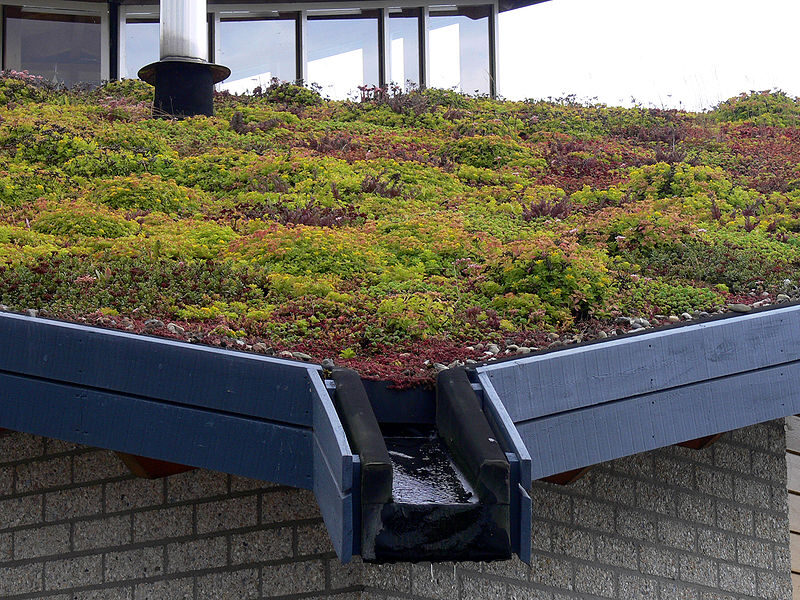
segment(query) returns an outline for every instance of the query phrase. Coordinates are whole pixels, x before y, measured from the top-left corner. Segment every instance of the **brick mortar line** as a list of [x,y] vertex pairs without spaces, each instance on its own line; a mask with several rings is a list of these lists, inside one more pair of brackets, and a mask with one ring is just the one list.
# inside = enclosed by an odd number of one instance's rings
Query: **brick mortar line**
[[[118,476],[80,482],[75,482],[74,479],[69,483],[0,495],[0,502],[38,495],[43,495],[89,487],[119,483],[127,481],[148,481],[128,474]],[[263,493],[267,494],[290,490],[302,490],[302,488],[266,481],[262,481],[266,487],[253,488],[247,490],[227,491],[197,498],[171,502],[165,499],[164,504],[174,505],[201,500],[219,500],[248,494]],[[170,476],[159,479],[167,484],[170,480]],[[14,473],[14,479],[16,484],[17,473],[15,468]],[[22,464],[30,464],[30,461],[26,461]]]
[[[150,512],[172,508],[195,506],[228,500],[233,500],[250,497],[256,497],[262,501],[264,495],[271,493],[271,490],[249,490],[231,493],[231,495],[206,497],[169,503],[163,503],[115,511],[104,510],[102,512],[54,520],[45,520],[44,515],[45,510],[44,493],[36,493],[9,497],[4,500],[12,500],[23,497],[42,496],[42,520],[36,523],[21,525],[12,527],[0,528],[0,534],[55,525],[72,524],[80,522],[88,522],[110,517],[117,517]],[[306,524],[310,521],[319,520],[321,517],[310,517],[302,519],[281,522],[288,523]],[[101,505],[107,502],[106,489],[102,490]],[[69,490],[90,486],[78,486]],[[263,523],[268,526],[273,523]],[[0,503],[5,499],[0,498]],[[258,502],[259,508],[262,502]]]
[[[696,529],[702,529],[731,536],[737,540],[742,539],[762,543],[779,544],[780,542],[772,538],[764,538],[754,535],[746,534],[721,528],[716,525],[710,525],[681,518],[662,514],[617,503],[612,503],[614,508],[622,508],[629,511],[645,513],[649,516],[655,516],[688,525]],[[612,536],[618,539],[654,545],[658,544],[649,540],[626,536],[618,532],[617,521],[618,515],[614,514],[615,525],[613,530],[594,529],[585,525],[575,524],[572,519],[568,522],[562,521],[548,517],[537,517],[535,514],[531,523],[535,526],[537,522],[551,525],[566,526],[572,529],[595,536],[599,535]],[[789,517],[783,513],[776,513],[770,516]],[[680,549],[670,546],[662,546],[671,549]]]
[[[708,493],[697,487],[696,482],[692,487],[687,487],[671,484],[659,479],[650,479],[637,475],[629,475],[610,469],[598,469],[599,472],[621,478],[636,483],[654,484],[665,491],[670,491],[693,495],[698,497],[719,500],[726,500],[719,496]],[[562,495],[572,497],[579,497],[593,500],[597,502],[613,503],[614,501],[599,499],[585,491],[568,486],[560,486],[544,482],[544,489]],[[724,469],[707,465],[699,465],[707,467],[724,474],[737,473],[740,478],[752,483],[767,484],[771,487],[782,487],[779,482],[752,477],[744,476],[737,472],[731,471],[725,473]],[[778,513],[782,512],[770,508],[766,509],[755,505],[745,504],[745,506],[751,506],[760,510]],[[687,462],[686,464],[698,466],[698,463]],[[537,484],[536,488],[541,487]]]
[[[221,537],[239,535],[264,531],[272,531],[296,525],[306,526],[319,524],[322,519],[291,522],[280,522],[275,524],[255,525],[200,534],[191,533],[173,537],[131,542],[106,546],[100,546],[79,550],[74,550],[74,529],[70,527],[70,551],[28,559],[13,559],[5,561],[0,561],[0,567],[11,566],[43,559],[51,560],[57,556],[73,557],[105,553],[115,551],[125,551],[151,547],[164,546],[176,543],[183,543]],[[51,525],[45,526],[35,526],[12,532],[17,534],[21,531],[33,531],[46,528]],[[322,555],[331,553],[328,551],[318,553]],[[298,554],[293,547],[293,556]],[[12,557],[15,550],[12,546]]]
[[[758,567],[747,564],[714,557],[694,551],[690,551],[667,547],[650,542],[640,542],[644,545],[680,555],[708,560],[718,566],[722,565],[738,567],[743,567],[761,574],[782,574],[781,570],[777,572],[774,568]],[[540,555],[571,563],[577,563],[587,566],[596,566],[606,569],[623,571],[648,577],[654,577],[637,570],[632,570],[622,566],[605,563],[599,563],[598,559],[590,560],[574,556],[569,556],[546,550],[535,550],[532,555]],[[471,571],[466,567],[457,566],[457,569],[475,573],[477,571]],[[492,573],[486,573],[486,577],[506,577]],[[637,562],[641,560],[640,549],[637,548]],[[485,574],[480,570],[479,574]]]
[[[702,592],[711,592],[717,594],[721,593],[739,598],[751,600],[762,600],[757,596],[751,596],[737,592],[730,592],[722,590],[718,587],[713,587],[694,582],[655,575],[649,575],[636,571],[630,571],[621,567],[614,567],[608,568],[598,567],[602,570],[608,571],[614,576],[615,586],[615,598],[619,598],[619,577],[632,575],[637,578],[652,581],[659,584],[668,583],[678,583]],[[470,571],[457,567],[459,577],[465,576],[492,581],[508,585],[513,585],[550,592],[569,593],[577,594],[577,598],[586,592],[577,592],[573,590],[566,590],[538,582],[511,578],[500,575]],[[579,566],[586,566],[598,568],[597,564],[580,559],[573,559],[570,563],[579,563]],[[409,597],[419,597],[411,593],[403,593],[403,595]],[[374,589],[385,593],[388,590],[377,588]],[[571,582],[574,588],[574,576]],[[775,571],[768,571],[774,575]]]
[[[41,564],[91,557],[102,557],[103,562],[106,555],[142,550],[163,548],[167,555],[162,557],[164,568],[168,568],[168,556],[167,547],[173,543],[161,541],[149,543],[139,543],[122,546],[111,546],[104,549],[69,551],[51,555],[0,562],[0,569],[12,569]],[[326,561],[338,558],[335,551],[321,551],[316,553],[297,555],[271,560],[267,558],[260,560],[234,564],[226,559],[225,567],[213,567],[202,569],[193,569],[175,572],[194,573],[206,570],[232,569],[239,570],[243,568],[258,566],[280,566],[288,564],[316,561]],[[211,537],[202,539],[226,537],[226,543],[230,537],[229,533]],[[202,541],[195,538],[188,538],[179,543]]]
[[[595,561],[574,557],[569,557],[548,551],[538,551],[534,554],[544,555],[550,558],[554,558],[573,566],[581,566],[601,569],[613,573],[617,576],[622,575],[632,575],[644,579],[648,579],[663,583],[680,583],[692,587],[702,588],[701,591],[711,591],[717,593],[721,592],[720,588],[712,587],[678,578],[674,579],[669,577],[649,574],[644,573],[638,570],[634,571],[620,566],[599,564]],[[466,574],[470,576],[476,575],[480,578],[504,583],[527,584],[535,587],[538,586],[549,591],[561,589],[536,582],[490,573],[472,571],[467,568],[456,565],[456,571],[462,575]],[[748,566],[712,558],[702,555],[692,555],[711,561],[717,570],[721,564],[745,568],[755,572],[755,575],[764,574],[782,576],[789,575],[775,570]],[[757,598],[759,597],[742,595],[745,598]],[[732,595],[737,592],[724,592]],[[682,552],[688,555],[692,553]]]
[[[165,573],[154,577],[130,579],[119,581],[93,584],[32,592],[26,592],[22,594],[13,594],[5,597],[17,600],[25,600],[61,594],[70,594],[78,592],[93,591],[124,588],[178,580],[190,578],[194,580],[195,588],[197,579],[208,575],[237,573],[241,571],[252,570],[258,571],[260,578],[262,569],[281,565],[273,564],[266,565],[262,563],[244,563],[233,568],[229,566],[217,567],[171,573]],[[329,590],[324,588],[320,590],[289,595],[293,597],[302,597],[325,595]],[[330,590],[338,594],[350,591],[359,591],[364,585],[356,585]],[[290,561],[282,564],[297,564],[307,561]],[[46,582],[42,571],[42,578],[43,587]]]

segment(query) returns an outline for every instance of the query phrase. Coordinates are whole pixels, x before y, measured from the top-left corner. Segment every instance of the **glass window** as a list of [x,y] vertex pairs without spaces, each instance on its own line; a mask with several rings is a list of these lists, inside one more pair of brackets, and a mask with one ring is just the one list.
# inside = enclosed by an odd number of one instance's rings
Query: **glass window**
[[397,9],[389,8],[389,31],[388,38],[390,57],[390,82],[399,85],[405,90],[419,86],[420,82],[420,46],[419,41],[420,9]]
[[140,68],[159,60],[160,34],[159,18],[127,18],[124,32],[125,40],[125,62],[122,77],[131,78],[136,78]]
[[273,77],[283,81],[294,81],[297,75],[296,54],[296,29],[297,17],[295,13],[276,13],[272,17],[222,19],[217,28],[218,50],[216,58],[219,63],[231,69],[232,75],[220,85],[220,89],[236,93],[250,92],[257,87],[266,87]]
[[31,8],[6,6],[4,10],[5,19],[4,68],[16,70],[27,70],[32,74],[39,75],[52,82],[69,86],[79,83],[99,84],[101,79],[101,21],[99,16],[72,15],[63,13],[48,14]]
[[378,19],[378,11],[359,11],[342,14],[313,15],[309,10],[307,29],[307,82],[322,85],[322,93],[334,99],[341,99],[358,96],[358,86],[379,84]]
[[429,24],[430,63],[429,86],[441,88],[455,88],[466,93],[489,94],[490,87],[489,17],[492,7],[486,6],[431,6]]

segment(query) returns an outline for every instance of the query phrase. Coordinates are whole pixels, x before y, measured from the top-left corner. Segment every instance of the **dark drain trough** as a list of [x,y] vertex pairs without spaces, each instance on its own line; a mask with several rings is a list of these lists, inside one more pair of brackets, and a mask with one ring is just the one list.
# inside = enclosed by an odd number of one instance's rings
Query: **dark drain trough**
[[443,373],[438,382],[435,404],[436,422],[398,423],[379,423],[358,375],[352,371],[337,368],[332,375],[335,385],[334,403],[352,449],[360,464],[360,481],[354,483],[360,500],[352,509],[361,511],[359,517],[352,519],[362,558],[369,562],[482,560],[506,560],[512,556],[510,463],[483,411],[465,371],[454,370]]

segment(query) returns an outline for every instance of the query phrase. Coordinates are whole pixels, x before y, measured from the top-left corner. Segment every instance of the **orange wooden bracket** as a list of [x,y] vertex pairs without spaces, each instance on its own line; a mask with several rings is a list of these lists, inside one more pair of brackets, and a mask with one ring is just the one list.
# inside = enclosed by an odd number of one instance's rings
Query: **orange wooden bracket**
[[121,459],[135,477],[151,479],[160,478],[193,470],[198,467],[188,466],[130,454],[120,452],[116,452],[117,456]]
[[720,432],[719,434],[711,435],[675,444],[678,446],[699,450],[707,448],[719,439],[723,435]]
[[592,467],[583,467],[585,468],[576,469],[553,475],[544,478],[541,480],[559,485],[567,485],[572,483],[584,475]]

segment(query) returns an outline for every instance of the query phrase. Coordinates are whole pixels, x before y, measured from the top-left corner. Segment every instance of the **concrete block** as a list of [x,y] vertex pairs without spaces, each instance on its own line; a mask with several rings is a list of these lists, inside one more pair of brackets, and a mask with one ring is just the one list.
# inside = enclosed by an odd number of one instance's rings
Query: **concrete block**
[[770,436],[773,428],[765,424],[759,424],[733,431],[728,434],[730,440],[742,444],[755,448],[765,450],[769,450],[771,446]]
[[751,470],[752,462],[752,451],[748,448],[730,444],[721,440],[713,445],[714,465],[717,467],[733,471],[749,474]]
[[91,590],[76,592],[72,592],[65,598],[68,600],[132,600],[132,592],[129,588],[104,586],[102,589]]
[[699,450],[678,446],[670,446],[672,447],[662,449],[661,452],[668,452],[674,457],[693,463],[699,463],[707,465],[713,465],[713,448],[708,448]]
[[7,496],[12,494],[13,492],[14,474],[15,470],[13,466],[8,465],[0,467],[0,496]]
[[571,527],[558,525],[553,527],[552,532],[553,552],[557,554],[590,561],[595,559],[595,551],[594,547],[595,537],[592,533]]
[[547,519],[557,521],[564,523],[570,523],[572,514],[571,501],[571,497],[564,492],[563,488],[550,484],[534,481],[530,494],[532,501],[533,510],[532,508],[533,519]]
[[658,581],[637,575],[625,574],[620,574],[618,581],[618,598],[637,600],[658,600]]
[[105,518],[74,522],[72,528],[73,548],[78,551],[83,550],[101,548],[111,548],[131,543],[131,515],[121,515]]
[[[743,478],[736,478],[734,481],[734,494],[733,499],[738,503],[752,506],[768,510],[772,508],[771,486],[767,485],[761,482]],[[785,490],[783,496],[786,497]]]
[[241,600],[259,598],[259,573],[256,568],[230,572],[215,573],[197,577],[196,583],[198,600],[219,600],[223,598],[234,598]]
[[676,582],[659,582],[659,600],[700,600],[698,589]]
[[711,557],[732,562],[736,562],[736,539],[734,535],[720,531],[716,529],[699,528],[697,534],[697,551],[701,554]]
[[135,542],[149,541],[173,538],[191,535],[193,531],[193,506],[178,506],[174,507],[151,510],[133,513],[133,537]]
[[677,460],[671,456],[657,454],[655,457],[655,476],[658,481],[673,486],[684,488],[688,490],[696,488],[693,464],[685,461]]
[[617,522],[616,531],[620,535],[638,540],[654,542],[656,538],[657,524],[657,517],[650,513],[634,510],[619,508],[617,511]]
[[599,530],[605,532],[613,532],[615,525],[615,513],[613,505],[591,499],[583,498],[573,498],[573,523],[582,527]]
[[258,497],[254,495],[198,504],[196,508],[197,513],[197,530],[199,534],[255,526],[258,522]]
[[105,557],[105,581],[118,581],[156,577],[164,574],[163,555],[162,547],[153,547],[151,548],[141,548],[127,551],[107,553]]
[[194,582],[192,578],[184,578],[161,581],[152,583],[145,583],[137,584],[134,589],[134,600],[193,600],[194,596]]
[[20,493],[36,491],[67,485],[71,483],[71,456],[60,457],[21,463],[16,466],[16,492]]
[[515,584],[508,584],[508,600],[553,600],[553,594],[550,592],[534,588],[530,588]]
[[56,521],[96,515],[102,512],[102,485],[92,485],[47,493],[44,500],[46,521]]
[[13,432],[7,435],[0,436],[0,463],[6,463],[19,461],[44,456],[44,438],[20,432]]
[[5,529],[35,524],[43,522],[43,495],[32,495],[30,496],[17,497],[0,501],[0,528]]
[[280,565],[262,566],[262,597],[273,597],[293,594],[319,592],[325,589],[324,561],[316,560],[297,562]]
[[675,516],[676,511],[675,502],[675,495],[671,490],[667,490],[662,486],[641,482],[637,482],[636,495],[636,507],[640,509],[658,513],[664,515],[671,516]]
[[743,565],[747,565],[764,569],[774,569],[774,562],[772,550],[772,544],[768,542],[763,542],[751,539],[739,538],[737,542],[738,556],[738,562]]
[[680,555],[680,563],[679,578],[683,581],[711,587],[718,587],[718,573],[715,562],[713,560],[703,557],[691,555]]
[[753,511],[751,510],[729,502],[717,501],[717,527],[724,530],[745,535],[753,535],[753,528],[754,518]]
[[198,539],[184,542],[172,543],[167,546],[167,571],[171,573],[182,572],[226,566],[227,560],[227,542],[224,536],[219,537]]
[[172,503],[225,495],[228,490],[228,476],[223,473],[202,469],[198,469],[171,476],[167,480],[167,502]]
[[418,563],[411,566],[412,595],[435,598],[439,600],[458,600],[458,583],[456,574],[453,568],[446,565],[433,565],[432,569],[430,563]]
[[724,563],[719,563],[719,584],[721,589],[727,591],[752,596],[756,595],[756,571],[750,568]]
[[759,572],[757,575],[757,597],[763,600],[790,600],[792,597],[792,588],[790,576],[788,572],[778,574]]
[[74,482],[79,483],[101,481],[130,475],[129,471],[122,461],[112,452],[104,450],[95,450],[90,452],[80,454],[75,456],[73,460],[74,466]]
[[717,469],[698,465],[695,469],[695,477],[697,485],[697,491],[713,496],[725,498],[731,498],[733,494],[733,476],[729,473],[721,471]]
[[0,567],[0,597],[6,598],[6,597],[18,594],[29,594],[41,591],[43,588],[43,583],[42,568],[41,564],[30,564],[14,567]]
[[317,519],[321,518],[318,506],[312,492],[306,490],[281,488],[266,492],[262,496],[262,523],[274,523],[308,519]]
[[230,478],[230,486],[231,492],[254,491],[258,491],[269,490],[281,487],[279,484],[259,480],[250,478],[231,475]]
[[298,525],[296,529],[297,535],[297,552],[298,556],[304,556],[318,554],[329,554],[335,552],[330,537],[324,523],[316,523],[308,525]]
[[628,506],[633,506],[635,501],[635,491],[636,481],[604,468],[598,468],[593,470],[594,474],[593,480],[592,495],[599,500],[604,500]]
[[[360,561],[360,557],[355,556],[352,561],[346,564],[341,564],[337,558],[332,558],[325,561],[327,565],[329,573],[329,588],[335,590],[343,588],[351,588],[357,586],[363,586],[365,577],[364,572],[366,565]],[[410,592],[410,570],[407,581],[407,587]],[[383,567],[389,565],[382,565],[378,568],[381,572]]]
[[531,583],[534,583],[564,590],[571,590],[574,572],[574,566],[571,561],[560,558],[538,554],[533,554],[531,559],[530,578]]
[[687,521],[707,525],[714,525],[716,516],[714,502],[712,498],[695,494],[679,492],[675,495],[676,501],[676,514],[678,518]]
[[774,511],[783,514],[788,514],[788,497],[786,491],[786,486],[773,484],[769,486],[771,499],[770,506],[769,508]]
[[551,525],[541,521],[533,520],[532,524],[531,543],[532,550],[550,551],[552,546],[551,539]]
[[13,556],[12,549],[13,551],[13,533],[8,532],[6,533],[0,534],[0,562],[8,561],[12,560]]
[[52,526],[18,530],[14,534],[14,559],[19,560],[52,556],[68,552],[70,548],[70,524],[61,524]]
[[45,589],[54,590],[93,585],[102,583],[102,558],[99,554],[46,562],[44,568],[44,577]]
[[461,582],[460,599],[463,600],[505,598],[507,591],[506,583],[498,580],[493,580],[471,575],[462,575]]
[[776,514],[770,512],[756,511],[754,514],[754,532],[756,537],[770,541],[786,544],[788,545],[789,541],[789,530],[788,517],[787,513]]
[[480,564],[480,572],[486,574],[503,577],[519,581],[527,581],[530,568],[515,556],[511,560],[499,561]]
[[47,455],[52,455],[68,453],[73,453],[82,450],[86,447],[76,443],[52,438],[44,438],[45,447],[44,452]]
[[657,540],[659,544],[670,547],[693,552],[696,548],[696,528],[692,525],[680,520],[663,518],[658,521]]
[[107,513],[144,508],[164,504],[164,480],[132,479],[105,484],[105,509]]
[[[411,593],[411,567],[410,563],[396,563],[384,565],[362,564],[360,571],[362,577],[360,582],[369,587],[396,593]],[[360,583],[357,579],[354,584]],[[332,564],[338,561],[334,560]]]
[[576,567],[575,580],[575,587],[576,591],[590,594],[594,596],[605,598],[615,598],[615,591],[614,572],[610,570],[597,567],[580,565]]
[[786,459],[784,453],[776,454],[770,454],[759,452],[753,452],[752,459],[752,476],[784,485],[786,480]]
[[657,546],[641,545],[639,559],[640,563],[639,570],[646,575],[658,576],[673,579],[677,579],[679,572],[679,559],[680,555],[677,552]]
[[595,545],[597,562],[604,564],[634,570],[638,569],[638,555],[637,544],[628,540],[616,537],[602,535],[597,537]]
[[775,565],[774,567],[777,572],[788,572],[791,568],[791,552],[790,548],[782,544],[774,544],[773,548],[774,554],[774,561]]
[[292,546],[293,535],[290,528],[279,528],[275,529],[266,529],[240,534],[231,535],[231,560],[232,564],[275,561],[291,557],[293,553]]
[[652,479],[654,476],[654,453],[643,453],[629,456],[615,460],[610,463],[615,471],[632,476]]

